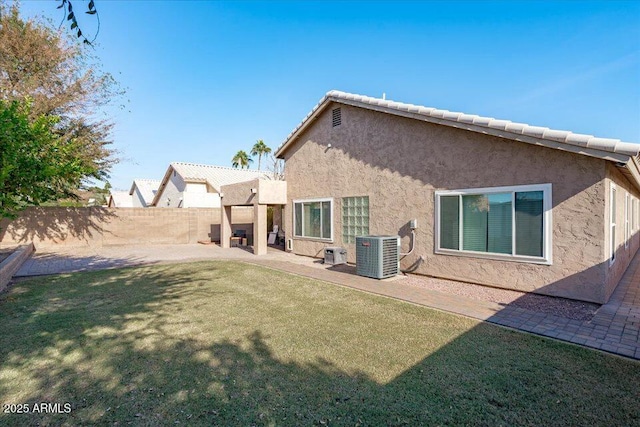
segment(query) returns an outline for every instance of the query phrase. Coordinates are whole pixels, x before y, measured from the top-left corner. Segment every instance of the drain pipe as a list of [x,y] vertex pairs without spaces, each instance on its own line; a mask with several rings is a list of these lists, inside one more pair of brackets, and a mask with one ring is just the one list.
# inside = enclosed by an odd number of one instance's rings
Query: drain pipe
[[[405,253],[400,253],[400,256],[403,258],[412,254],[415,248],[416,238],[415,230],[417,227],[417,219],[412,219],[409,224],[411,231],[411,239],[410,244],[411,244],[409,252]],[[421,255],[408,269],[399,269],[403,273],[411,273],[417,269],[421,265],[424,259]]]
[[411,231],[411,246],[409,252],[405,253],[400,253],[400,255],[401,257],[405,257],[412,254],[415,248],[415,231],[413,228]]
[[415,241],[416,239],[415,230],[417,227],[417,219],[413,219],[409,222],[409,226],[411,230],[411,247],[408,253],[400,253],[400,257],[405,257],[413,253],[413,252],[415,248]]

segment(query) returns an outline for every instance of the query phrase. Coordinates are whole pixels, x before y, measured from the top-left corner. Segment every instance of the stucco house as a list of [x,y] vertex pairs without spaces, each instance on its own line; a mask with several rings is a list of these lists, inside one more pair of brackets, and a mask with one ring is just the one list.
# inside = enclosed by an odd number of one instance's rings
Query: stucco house
[[[518,290],[602,303],[608,300],[639,246],[639,219],[640,177],[638,144],[580,134],[335,91],[329,91],[280,146],[275,155],[286,162],[287,201],[283,222],[292,252],[320,258],[326,246],[345,246],[350,263],[355,261],[355,236],[372,234],[401,235],[402,252],[413,251],[400,262],[403,268],[413,267],[416,273]],[[414,239],[408,223],[418,220]]]
[[161,181],[149,179],[134,179],[129,192],[132,198],[132,203],[133,207],[146,207],[150,206],[159,188]]
[[221,206],[220,199],[220,188],[225,185],[238,183],[266,177],[264,171],[237,169],[211,165],[176,162],[172,162],[168,168],[151,203],[155,207],[173,207],[183,208],[196,207],[217,208]]
[[133,207],[133,200],[131,195],[126,191],[111,191],[107,206],[110,207],[116,207],[121,208],[125,207],[128,208]]

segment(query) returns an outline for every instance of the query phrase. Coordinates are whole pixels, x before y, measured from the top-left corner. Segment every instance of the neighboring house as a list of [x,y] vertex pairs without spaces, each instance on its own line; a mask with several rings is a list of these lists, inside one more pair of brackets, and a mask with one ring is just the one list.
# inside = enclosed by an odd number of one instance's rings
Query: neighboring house
[[132,196],[133,202],[133,207],[146,207],[150,206],[159,188],[161,181],[148,179],[135,179],[132,184],[129,194]]
[[176,162],[170,164],[170,165],[161,182],[151,205],[157,207],[220,207],[220,186],[253,180],[257,178],[266,178],[266,173],[262,171],[238,169],[218,166]]
[[120,208],[124,207],[128,208],[133,207],[133,200],[131,195],[126,191],[111,191],[110,196],[108,202],[108,207],[116,207]]
[[606,303],[638,248],[640,177],[638,158],[640,145],[472,115],[463,114],[335,91],[329,92],[277,150],[276,156],[286,160],[287,202],[283,224],[294,253],[321,257],[325,246],[346,246],[350,263],[355,261],[355,236],[371,234],[401,235],[402,252],[408,252],[411,245],[410,220],[418,219],[413,252],[401,261],[402,268],[414,267],[416,273],[506,288],[602,303]]

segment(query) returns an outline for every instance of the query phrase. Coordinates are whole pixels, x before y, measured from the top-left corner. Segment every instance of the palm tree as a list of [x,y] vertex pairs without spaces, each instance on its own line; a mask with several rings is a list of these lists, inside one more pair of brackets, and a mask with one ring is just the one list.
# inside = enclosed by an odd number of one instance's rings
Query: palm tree
[[243,170],[246,166],[247,170],[249,168],[249,164],[253,162],[253,161],[244,150],[239,150],[236,154],[232,159],[232,164],[234,168],[238,168],[239,167]]
[[256,145],[255,143],[251,151],[251,155],[254,156],[258,155],[258,170],[261,170],[261,157],[264,155],[271,153],[272,150],[265,144],[263,140],[257,140]]

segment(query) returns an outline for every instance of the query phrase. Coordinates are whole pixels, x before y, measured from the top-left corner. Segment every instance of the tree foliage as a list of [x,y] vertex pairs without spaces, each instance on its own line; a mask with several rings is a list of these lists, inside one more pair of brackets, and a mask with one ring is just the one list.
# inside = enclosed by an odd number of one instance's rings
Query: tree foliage
[[100,27],[100,22],[94,0],[89,0],[85,14],[95,16],[97,23],[97,28],[92,40],[89,40],[83,33],[81,29],[71,1],[69,0],[61,0],[61,2],[57,7],[57,9],[62,9],[63,16],[61,24],[67,21],[70,26],[70,30],[75,34],[78,39],[82,38],[83,44],[91,45],[96,40]]
[[285,180],[285,164],[284,160],[277,158],[271,153],[268,158],[269,162],[267,169],[270,173],[271,179],[276,180]]
[[257,141],[252,148],[251,153],[252,156],[258,156],[258,170],[261,170],[261,162],[262,156],[271,153],[271,148],[266,145],[263,140],[257,140]]
[[234,168],[238,168],[239,167],[242,169],[247,168],[248,170],[250,163],[254,162],[253,161],[249,156],[249,155],[243,150],[239,150],[233,158],[232,160],[232,164]]
[[16,212],[27,206],[73,196],[85,176],[93,173],[92,166],[78,156],[81,142],[77,139],[61,137],[56,130],[58,118],[54,116],[41,115],[34,119],[30,117],[29,104],[23,105],[16,101],[8,102],[0,99],[0,217],[13,217]]
[[[9,7],[0,0],[0,97],[6,117],[0,124],[4,142],[10,135],[30,147],[37,147],[45,153],[35,161],[31,149],[19,150],[12,146],[3,147],[3,156],[28,156],[24,159],[13,159],[19,163],[33,161],[47,170],[42,185],[24,186],[24,182],[35,183],[44,173],[30,166],[18,174],[3,169],[11,165],[0,158],[0,174],[4,177],[3,188],[16,203],[11,208],[16,209],[27,204],[37,204],[60,197],[73,197],[72,191],[92,179],[105,180],[112,165],[117,162],[116,153],[110,146],[111,123],[106,116],[99,116],[105,106],[113,104],[123,94],[110,74],[101,71],[95,58],[68,37],[35,20],[24,20],[20,17],[17,4]],[[54,152],[64,155],[62,159],[53,156]],[[66,162],[68,158],[72,153],[73,161]],[[8,212],[3,204],[3,215]],[[49,159],[54,163],[47,166]],[[61,174],[54,178],[54,172]]]

